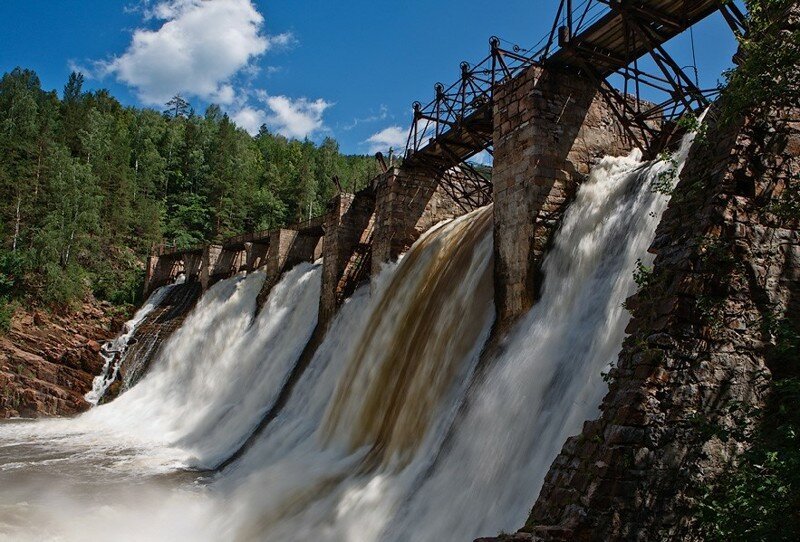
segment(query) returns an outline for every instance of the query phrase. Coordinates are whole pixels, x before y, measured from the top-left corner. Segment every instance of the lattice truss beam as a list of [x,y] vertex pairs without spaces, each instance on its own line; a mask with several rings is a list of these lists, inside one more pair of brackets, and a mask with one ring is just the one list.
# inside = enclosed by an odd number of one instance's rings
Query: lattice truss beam
[[[675,121],[690,111],[695,112],[705,108],[719,90],[699,88],[696,76],[693,80],[665,49],[665,43],[711,13],[719,10],[736,35],[745,33],[745,18],[733,2],[725,0],[561,0],[550,33],[532,48],[501,47],[501,39],[491,38],[489,55],[475,65],[461,63],[461,77],[448,87],[438,82],[434,88],[434,99],[424,106],[419,102],[413,103],[413,119],[406,146],[406,162],[440,177],[443,187],[467,210],[491,202],[491,182],[466,161],[484,150],[491,154],[493,132],[492,113],[493,93],[497,85],[516,76],[533,65],[556,66],[577,70],[596,82],[600,92],[632,141],[645,152],[651,154],[674,137],[677,126]],[[448,171],[458,171],[459,183],[445,176]]]
[[[543,61],[573,66],[595,81],[603,97],[633,142],[642,150],[651,155],[673,139],[678,128],[676,121],[690,112],[696,113],[704,109],[719,92],[718,88],[699,88],[696,65],[680,66],[667,51],[664,44],[689,28],[710,11],[719,11],[735,33],[740,35],[745,32],[745,17],[732,1],[718,0],[703,3],[696,0],[649,1],[635,0],[585,0],[574,8],[572,0],[561,0]],[[615,29],[613,41],[594,30],[613,18],[618,22],[606,25]],[[547,56],[558,35],[558,52]],[[687,68],[695,69],[694,80],[686,72]]]

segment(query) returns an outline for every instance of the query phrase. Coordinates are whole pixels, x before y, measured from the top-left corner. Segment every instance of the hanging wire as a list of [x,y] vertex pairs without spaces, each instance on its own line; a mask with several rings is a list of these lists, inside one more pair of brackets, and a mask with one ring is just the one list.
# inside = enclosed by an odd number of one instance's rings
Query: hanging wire
[[699,80],[699,75],[696,56],[695,42],[693,30],[692,26],[689,27],[690,33],[691,47],[693,68],[695,76],[695,84],[698,89],[700,87]]

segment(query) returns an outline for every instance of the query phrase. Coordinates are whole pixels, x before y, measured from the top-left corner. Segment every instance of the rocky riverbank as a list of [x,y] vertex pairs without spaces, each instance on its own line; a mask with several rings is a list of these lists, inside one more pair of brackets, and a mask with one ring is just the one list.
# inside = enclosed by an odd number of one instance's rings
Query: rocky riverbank
[[109,304],[88,300],[75,311],[59,314],[35,308],[17,310],[13,317],[10,330],[0,336],[0,418],[58,416],[73,415],[88,409],[89,405],[82,396],[91,389],[93,377],[101,371],[103,364],[100,349],[103,342],[113,337],[126,317]]

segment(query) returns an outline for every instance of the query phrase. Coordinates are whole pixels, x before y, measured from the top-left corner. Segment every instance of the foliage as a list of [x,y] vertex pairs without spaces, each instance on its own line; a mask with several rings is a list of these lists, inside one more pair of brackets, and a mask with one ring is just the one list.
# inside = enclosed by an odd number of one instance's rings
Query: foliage
[[774,343],[769,356],[769,364],[773,374],[773,382],[770,396],[764,409],[754,413],[761,423],[755,431],[744,431],[741,423],[735,436],[750,448],[736,465],[720,477],[721,485],[706,491],[701,501],[700,515],[701,527],[707,539],[722,541],[732,540],[768,542],[777,541],[792,541],[800,539],[800,408],[800,334],[795,326],[787,320],[768,319],[767,324]]
[[690,111],[679,119],[676,125],[688,133],[695,133],[694,142],[701,145],[706,145],[708,142],[708,124],[701,121],[699,117]]
[[6,297],[0,297],[0,335],[10,330],[12,317],[16,308],[16,303],[10,300]]
[[781,33],[773,31],[775,25],[783,21],[787,9],[795,2],[791,0],[746,0],[749,28],[747,36],[740,39],[740,65],[726,73],[725,106],[723,113],[723,121],[728,122],[741,118],[742,112],[746,109],[766,103],[778,105],[797,105],[798,95],[797,89],[800,88],[800,71],[791,67],[800,66],[800,27]]
[[634,281],[638,287],[640,291],[651,283],[653,274],[653,267],[644,265],[641,259],[637,259],[635,268],[633,274]]
[[216,106],[209,107],[204,115],[197,115],[186,100],[178,95],[165,106],[165,112],[124,107],[106,91],[85,92],[82,74],[72,73],[60,99],[56,91],[44,91],[35,72],[18,68],[0,78],[0,296],[69,306],[88,292],[115,303],[132,303],[141,290],[143,261],[154,245],[162,243],[185,246],[208,242],[256,229],[269,229],[322,213],[334,190],[334,175],[350,190],[360,189],[378,172],[375,160],[364,156],[343,156],[334,140],[327,137],[321,144],[287,139],[264,128],[254,138],[239,128]]

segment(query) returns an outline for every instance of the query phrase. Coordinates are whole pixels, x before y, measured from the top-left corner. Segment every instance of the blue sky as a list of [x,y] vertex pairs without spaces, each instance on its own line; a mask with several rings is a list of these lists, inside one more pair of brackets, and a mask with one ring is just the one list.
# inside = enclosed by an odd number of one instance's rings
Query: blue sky
[[[507,0],[500,2],[469,0],[383,2],[376,0],[126,0],[6,0],[0,4],[0,69],[4,72],[19,66],[36,70],[45,88],[61,90],[72,68],[86,71],[88,89],[107,88],[125,104],[161,107],[166,98],[180,91],[200,113],[210,102],[217,102],[242,126],[252,132],[264,121],[274,132],[318,141],[327,135],[337,138],[346,153],[366,153],[391,146],[400,147],[411,120],[410,105],[414,100],[429,102],[435,81],[450,83],[458,77],[460,61],[480,61],[488,52],[488,37],[495,35],[524,47],[534,44],[549,30],[558,0]],[[736,49],[733,36],[718,13],[694,28],[695,50],[703,87],[714,87]],[[670,50],[682,66],[693,63],[688,32],[670,43]]]

